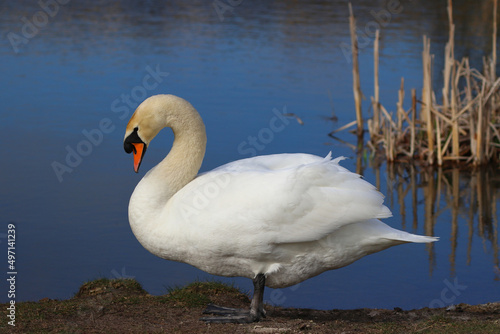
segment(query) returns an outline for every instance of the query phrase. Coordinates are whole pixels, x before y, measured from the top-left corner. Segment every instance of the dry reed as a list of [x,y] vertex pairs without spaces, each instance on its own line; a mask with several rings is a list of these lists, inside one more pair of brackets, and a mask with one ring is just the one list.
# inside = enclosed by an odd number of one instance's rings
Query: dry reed
[[360,85],[359,67],[358,56],[358,44],[356,30],[356,21],[353,12],[351,3],[349,3],[349,9],[350,15],[349,19],[350,23],[351,47],[352,48],[353,78],[353,90],[355,102],[357,125],[357,131],[358,137],[363,136],[363,127],[362,106],[361,102],[362,96]]
[[[433,56],[430,52],[431,40],[424,35],[422,56],[423,74],[423,83],[421,99],[417,101],[416,90],[412,90],[412,106],[407,112],[403,107],[405,94],[404,87],[404,79],[402,79],[395,117],[379,102],[379,53],[379,31],[376,32],[374,44],[374,94],[372,100],[373,117],[367,121],[370,138],[367,144],[375,152],[384,155],[388,161],[399,161],[418,160],[430,165],[442,165],[448,162],[464,162],[476,165],[500,161],[500,78],[496,77],[497,0],[493,0],[493,54],[483,60],[483,73],[470,67],[468,59],[456,60],[454,52],[455,25],[453,21],[452,1],[448,0],[449,38],[445,48],[443,76],[442,103],[437,102],[432,86],[433,68]],[[358,127],[358,135],[362,134],[363,122],[361,111],[361,91],[359,81],[357,38],[355,32],[355,19],[349,3],[353,66],[353,86],[356,108],[356,123]],[[421,106],[417,113],[417,105]]]

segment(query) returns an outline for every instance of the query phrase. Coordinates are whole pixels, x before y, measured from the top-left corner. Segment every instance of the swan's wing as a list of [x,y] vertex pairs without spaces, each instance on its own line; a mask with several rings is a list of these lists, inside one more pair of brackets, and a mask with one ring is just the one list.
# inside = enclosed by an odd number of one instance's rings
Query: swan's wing
[[[229,173],[250,171],[251,172],[266,172],[276,170],[280,170],[297,167],[316,162],[327,160],[331,160],[331,153],[325,158],[320,157],[315,155],[298,153],[292,154],[288,154],[278,154],[259,156],[234,161],[219,167],[210,172],[220,172]],[[343,159],[342,157],[336,159]]]
[[325,158],[302,154],[264,156],[236,161],[199,176],[173,196],[167,204],[164,220],[187,227],[194,233],[216,238],[220,245],[220,240],[226,238],[228,243],[251,243],[255,246],[269,247],[276,244],[314,241],[322,238],[345,225],[374,218],[385,218],[391,216],[390,210],[383,205],[383,195],[359,176],[338,165],[340,158],[331,161],[330,155]]

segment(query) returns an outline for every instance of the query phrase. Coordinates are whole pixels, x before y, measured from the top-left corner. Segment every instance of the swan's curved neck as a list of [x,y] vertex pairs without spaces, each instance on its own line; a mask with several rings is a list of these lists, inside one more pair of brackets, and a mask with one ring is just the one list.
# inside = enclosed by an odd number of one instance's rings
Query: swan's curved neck
[[206,135],[205,128],[200,116],[194,109],[183,111],[181,117],[173,119],[167,126],[172,128],[175,139],[169,154],[157,165],[146,174],[136,187],[131,197],[129,207],[129,219],[133,232],[144,246],[143,239],[153,228],[152,224],[160,224],[158,218],[170,198],[178,191],[195,178],[201,166],[205,152],[206,144]]

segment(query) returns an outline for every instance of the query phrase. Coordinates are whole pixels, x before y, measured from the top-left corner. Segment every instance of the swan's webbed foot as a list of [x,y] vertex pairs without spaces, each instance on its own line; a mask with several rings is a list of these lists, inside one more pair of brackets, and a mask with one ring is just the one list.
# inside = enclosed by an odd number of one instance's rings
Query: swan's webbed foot
[[229,315],[241,313],[248,313],[249,311],[245,309],[241,309],[224,307],[213,304],[208,304],[206,309],[204,310],[203,314],[224,315]]
[[231,308],[223,307],[212,304],[209,304],[203,313],[208,314],[217,315],[217,317],[204,317],[199,319],[208,323],[248,323],[257,322],[265,317],[265,311],[253,312],[250,310]]
[[212,304],[209,304],[203,313],[217,315],[216,317],[205,317],[199,319],[209,323],[248,323],[257,322],[266,317],[263,307],[263,298],[265,283],[265,274],[259,274],[253,279],[254,289],[254,295],[249,310],[223,307]]

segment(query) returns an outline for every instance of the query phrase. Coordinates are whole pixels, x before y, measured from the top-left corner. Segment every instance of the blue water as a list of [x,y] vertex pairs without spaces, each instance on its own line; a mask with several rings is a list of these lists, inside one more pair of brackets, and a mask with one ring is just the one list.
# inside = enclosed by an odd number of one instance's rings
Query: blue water
[[[163,294],[167,287],[213,277],[188,265],[165,261],[146,252],[131,233],[127,216],[128,200],[138,180],[166,154],[173,137],[166,130],[151,144],[139,175],[133,174],[131,157],[123,152],[122,143],[126,122],[138,103],[147,96],[169,92],[187,99],[199,110],[206,124],[209,140],[202,172],[230,161],[250,156],[240,145],[269,125],[274,109],[296,114],[305,122],[302,126],[291,117],[285,128],[257,150],[259,154],[304,152],[325,156],[329,151],[352,158],[342,165],[356,171],[356,155],[350,147],[327,136],[329,132],[355,119],[350,65],[342,47],[350,44],[346,1],[288,2],[243,1],[224,13],[217,13],[212,2],[189,2],[98,1],[84,4],[72,3],[50,7],[46,22],[37,0],[2,4],[0,11],[0,85],[2,148],[0,172],[1,254],[7,253],[7,223],[16,224],[16,301],[70,298],[84,281],[102,277],[135,277],[151,294]],[[364,258],[350,266],[315,277],[294,287],[280,290],[267,289],[265,300],[278,305],[323,309],[368,307],[407,308],[444,306],[460,302],[481,303],[499,300],[500,272],[498,268],[498,170],[488,171],[481,203],[468,173],[460,174],[459,207],[453,208],[453,193],[449,173],[444,177],[417,175],[418,187],[409,187],[410,173],[395,177],[384,164],[378,171],[364,161],[364,178],[375,184],[379,172],[380,186],[395,217],[385,220],[389,225],[415,233],[439,235],[442,239],[434,245],[402,245]],[[408,97],[410,88],[420,89],[422,34],[431,36],[436,57],[435,84],[439,85],[439,66],[447,37],[445,4],[401,2],[398,12],[379,19],[388,4],[384,2],[357,1],[353,5],[360,30],[367,32],[366,44],[360,50],[361,87],[368,100],[372,93],[372,39],[369,33],[374,21],[382,27],[380,75],[382,103],[394,111],[401,76],[405,77]],[[469,55],[472,63],[481,64],[481,57],[491,51],[487,3],[478,6],[456,1],[457,55]],[[426,215],[425,200],[431,187],[435,191],[434,221]],[[252,287],[248,279],[223,279],[247,291]],[[397,193],[397,185],[411,190],[402,201]],[[355,145],[354,136],[342,131],[338,137]],[[1,282],[0,301],[7,301],[7,286]],[[27,23],[37,21],[41,27],[30,31]],[[412,210],[412,188],[415,192],[416,208]],[[7,273],[7,259],[5,254],[3,270]],[[368,116],[368,101],[362,106]],[[327,120],[334,113],[338,121]],[[436,185],[429,187],[429,177]]]

